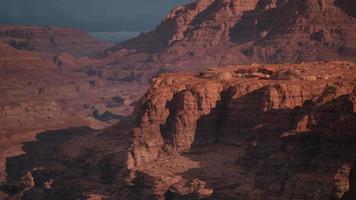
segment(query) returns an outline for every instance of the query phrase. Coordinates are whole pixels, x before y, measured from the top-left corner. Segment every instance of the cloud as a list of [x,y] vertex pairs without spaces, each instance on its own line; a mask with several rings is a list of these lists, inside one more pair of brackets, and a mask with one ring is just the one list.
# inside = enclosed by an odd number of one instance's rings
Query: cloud
[[48,25],[46,24],[61,26],[77,28],[92,32],[105,32],[121,30],[127,30],[133,32],[143,30],[153,29],[169,11],[172,7],[178,4],[183,4],[193,1],[191,0],[104,0],[20,0],[0,0],[0,23],[15,24],[25,24]]

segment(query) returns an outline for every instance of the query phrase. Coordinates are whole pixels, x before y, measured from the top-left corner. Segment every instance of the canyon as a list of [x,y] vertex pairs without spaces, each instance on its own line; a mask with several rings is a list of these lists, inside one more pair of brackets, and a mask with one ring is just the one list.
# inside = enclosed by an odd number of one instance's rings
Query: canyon
[[182,74],[166,75],[158,78],[143,99],[141,108],[138,112],[138,124],[132,130],[132,143],[128,158],[128,166],[132,173],[132,181],[137,181],[141,197],[137,199],[251,199],[306,199],[353,199],[352,182],[352,168],[354,160],[354,148],[352,144],[355,125],[354,104],[354,80],[352,76],[353,63],[309,63],[285,66],[255,66],[251,68],[214,69],[198,74]]
[[45,26],[19,25],[0,25],[0,40],[2,43],[6,43],[17,49],[23,50],[27,50],[39,52],[44,55],[50,56],[54,56],[63,52],[66,52],[76,56],[84,56],[93,55],[101,52],[112,46],[112,44],[105,42],[99,41],[91,37],[84,32],[79,30],[67,28],[63,28],[52,26]]
[[82,31],[51,26],[0,25],[0,200],[35,199],[131,200],[150,199],[164,200],[193,199],[247,199],[295,200],[308,199],[318,200],[331,199],[351,200],[356,198],[355,171],[356,89],[356,5],[353,0],[198,0],[187,5],[175,7],[156,29],[119,44],[112,44],[96,40]]
[[250,1],[236,0],[201,0],[184,6],[175,7],[171,12],[155,30],[141,35],[116,46],[114,53],[121,49],[132,49],[148,57],[144,61],[148,63],[158,63],[164,66],[179,66],[189,68],[212,66],[223,66],[236,63],[247,64],[256,62],[261,63],[277,63],[311,61],[316,60],[355,59],[355,15],[355,3],[351,1],[325,0],[319,1],[311,0],[293,1],[279,0],[254,0]]
[[[80,31],[57,31],[61,28],[52,28],[49,34],[46,27],[38,28],[20,27],[18,31],[15,27],[0,26],[2,33],[0,45],[0,158],[0,181],[3,181],[5,177],[4,173],[6,158],[22,154],[22,143],[35,140],[38,133],[45,131],[86,125],[96,129],[107,127],[119,121],[123,116],[131,113],[133,109],[132,103],[138,100],[145,90],[139,83],[131,83],[127,81],[113,80],[111,73],[97,75],[101,69],[97,66],[94,71],[90,65],[91,61],[88,57],[76,57],[68,52],[75,51],[79,54],[94,53],[108,45],[103,45],[98,41],[86,39],[87,34],[78,35]],[[23,36],[30,33],[31,37],[29,44],[30,49],[24,49],[11,44],[12,39],[6,42],[8,38],[17,38],[19,42]],[[47,46],[48,35],[60,39],[56,41],[63,41],[55,46]],[[121,73],[122,77],[131,77],[131,71]],[[83,44],[72,44],[72,40],[77,40]]]
[[[353,76],[356,66],[355,62],[334,61],[332,62],[310,62],[298,64],[250,65],[228,66],[224,68],[211,68],[205,71],[190,73],[186,72],[162,74],[155,78],[151,87],[137,105],[134,113],[112,127],[98,131],[83,128],[66,130],[64,134],[56,131],[43,133],[37,136],[37,141],[24,143],[26,154],[11,158],[8,162],[8,177],[4,189],[14,198],[21,193],[23,199],[297,199],[354,199],[354,173],[355,151],[354,143],[355,117],[355,80]],[[28,176],[33,183],[28,185]]]

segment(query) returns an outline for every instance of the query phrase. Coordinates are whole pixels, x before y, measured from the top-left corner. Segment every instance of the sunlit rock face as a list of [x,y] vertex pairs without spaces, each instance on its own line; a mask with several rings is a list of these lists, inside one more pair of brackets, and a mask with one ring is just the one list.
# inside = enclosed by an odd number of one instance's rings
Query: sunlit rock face
[[[351,174],[355,150],[351,143],[355,140],[354,85],[351,74],[356,65],[346,62],[328,62],[323,63],[308,63],[297,65],[256,65],[249,67],[214,68],[206,72],[191,74],[170,74],[158,76],[139,106],[136,124],[131,132],[132,142],[127,166],[134,172],[132,179],[134,191],[145,191],[142,196],[162,199],[198,198],[205,195],[212,199],[227,198],[237,199],[248,197],[263,199],[266,195],[284,199],[303,199],[348,198],[354,194],[351,185],[353,181]],[[190,181],[203,181],[199,191],[194,190],[196,183],[186,184]]]
[[116,48],[121,49],[125,48],[152,55],[147,61],[162,65],[191,67],[260,62],[274,63],[345,59],[355,59],[355,43],[356,21],[355,16],[356,8],[354,3],[350,1],[329,1],[305,0],[301,1],[269,0],[248,1],[226,0],[217,0],[215,1],[199,1],[187,5],[174,8],[171,12],[155,30],[141,35],[124,43]]
[[[355,60],[355,3],[350,0],[258,0],[254,1],[222,0],[201,0],[187,5],[174,8],[155,30],[108,49],[110,45],[93,40],[79,31],[52,27],[6,26],[0,27],[0,159],[0,180],[5,182],[0,193],[0,198],[45,199],[242,199],[290,199],[294,200],[355,199],[355,84],[356,64],[351,61],[324,61],[329,60]],[[98,131],[85,128],[39,133],[43,131],[84,125],[100,129],[116,123],[113,127]],[[148,83],[152,85],[144,95]]]
[[122,119],[118,124],[104,130],[96,131],[84,128],[45,132],[38,135],[35,142],[23,142],[25,155],[8,157],[5,170],[8,177],[5,181],[3,197],[14,197],[22,193],[22,199],[64,199],[83,198],[119,199],[123,197],[134,200],[143,199],[263,199],[268,196],[278,199],[311,199],[315,200],[330,199],[354,199],[355,127],[355,88],[354,77],[356,66],[353,62],[336,61],[332,62],[310,62],[299,64],[240,65],[223,68],[211,68],[207,71],[161,74],[154,79],[150,88],[137,105],[133,115]]

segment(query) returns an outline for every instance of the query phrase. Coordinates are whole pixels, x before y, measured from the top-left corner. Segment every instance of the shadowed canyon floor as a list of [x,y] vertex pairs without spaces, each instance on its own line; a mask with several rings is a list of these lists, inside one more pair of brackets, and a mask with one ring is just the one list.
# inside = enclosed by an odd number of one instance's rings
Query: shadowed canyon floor
[[[65,52],[55,56],[51,54],[64,51],[88,52],[87,45],[100,47],[100,43],[80,32],[68,29],[31,27],[0,26],[0,39],[29,37],[30,44],[35,46],[30,50],[4,43],[0,43],[0,134],[1,181],[3,177],[3,167],[4,161],[7,157],[21,154],[21,143],[35,140],[37,134],[44,131],[81,126],[88,126],[98,129],[107,127],[117,122],[126,115],[132,113],[133,103],[139,99],[146,90],[144,84],[136,83],[131,83],[125,80],[112,79],[111,73],[98,75],[99,68],[92,69],[89,67],[73,64],[62,63],[63,59],[70,63],[77,58]],[[59,37],[62,42],[58,44],[62,46],[47,46],[48,34],[55,38]],[[82,44],[72,44],[72,40],[76,40],[83,37],[93,42],[88,44],[79,39]],[[81,56],[80,60],[85,63],[89,58]],[[126,76],[130,76],[130,72],[126,72]],[[65,40],[68,44],[63,43]]]
[[272,199],[280,200],[289,199],[355,199],[354,168],[356,150],[354,146],[355,114],[355,81],[353,75],[356,68],[356,63],[336,61],[277,65],[232,66],[225,68],[212,68],[202,73],[180,73],[161,75],[154,79],[152,86],[137,106],[135,113],[114,126],[102,131],[88,131],[84,129],[74,129],[63,132],[50,132],[38,135],[37,142],[25,143],[23,148],[26,154],[7,159],[7,169],[8,177],[2,189],[4,197],[28,199]]
[[148,199],[168,200],[189,199],[296,200],[352,200],[356,199],[355,145],[356,117],[356,63],[356,5],[353,0],[198,0],[187,5],[175,7],[156,29],[116,45],[98,41],[81,31],[67,28],[30,26],[0,25],[0,164],[0,200],[31,199],[135,200]]
[[[258,0],[245,2],[238,0],[200,0],[184,6],[175,7],[155,30],[117,45],[110,44],[93,39],[84,32],[68,28],[7,25],[0,25],[0,64],[1,80],[0,93],[2,97],[0,110],[1,140],[7,142],[17,138],[25,139],[32,138],[31,134],[17,134],[86,125],[96,128],[102,128],[117,122],[122,116],[132,113],[132,104],[143,95],[152,77],[165,72],[184,71],[197,71],[214,66],[224,66],[245,63],[270,63],[299,62],[311,60],[355,60],[355,17],[352,13],[356,10],[355,4],[351,1],[312,1]],[[283,17],[289,20],[278,20]]]

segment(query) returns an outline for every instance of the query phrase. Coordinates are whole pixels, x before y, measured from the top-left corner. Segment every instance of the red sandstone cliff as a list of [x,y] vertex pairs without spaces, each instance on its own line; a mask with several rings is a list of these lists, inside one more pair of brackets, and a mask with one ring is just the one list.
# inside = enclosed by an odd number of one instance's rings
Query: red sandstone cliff
[[[82,68],[75,64],[70,66],[63,63],[72,60],[65,57],[74,59],[71,55],[63,54],[56,59],[41,56],[42,54],[31,51],[18,50],[6,44],[0,43],[0,156],[0,183],[5,179],[3,172],[5,167],[6,159],[12,156],[23,154],[22,143],[35,140],[35,136],[41,132],[49,130],[81,126],[85,125],[94,128],[104,128],[120,120],[123,116],[132,113],[132,107],[131,103],[139,99],[144,92],[144,89],[141,84],[134,83],[127,85],[125,81],[119,83],[114,80],[107,80],[111,77],[110,73],[99,76],[89,69]],[[123,74],[124,77],[129,76],[129,71],[127,75]]]
[[[355,150],[350,142],[355,140],[354,85],[352,75],[355,65],[351,63],[334,62],[330,63],[312,63],[297,65],[274,66],[247,68],[216,69],[200,74],[178,74],[164,75],[157,78],[152,87],[147,93],[138,112],[137,126],[132,130],[132,144],[127,166],[134,171],[132,179],[142,186],[135,186],[139,188],[150,188],[151,194],[143,191],[141,198],[173,199],[196,198],[200,195],[215,199],[262,199],[267,196],[276,199],[330,199],[351,198],[353,180],[350,175],[354,161]],[[191,182],[194,178],[202,182],[197,191]]]
[[[193,68],[200,66],[225,65],[230,64],[259,62],[264,63],[272,63],[295,62],[318,60],[355,59],[355,52],[356,46],[355,42],[356,24],[355,16],[356,8],[352,1],[330,0],[319,1],[315,0],[294,0],[290,1],[280,0],[261,0],[251,1],[229,0],[201,0],[194,3],[174,8],[171,12],[155,30],[141,35],[122,44],[108,51],[109,56],[122,60],[135,60],[132,64],[139,62],[150,64],[168,66],[181,66]],[[120,56],[125,48],[135,51],[124,58]],[[139,54],[141,59],[136,60]]]
[[[37,133],[22,134],[26,132],[81,125],[107,125],[122,117],[114,113],[129,113],[133,102],[145,88],[145,84],[150,77],[173,69],[178,71],[195,70],[213,65],[225,66],[229,64],[259,62],[263,63],[284,62],[299,62],[307,60],[355,59],[355,3],[350,0],[300,0],[268,0],[250,1],[228,0],[201,0],[186,6],[175,8],[156,30],[142,35],[106,51],[95,58],[76,58],[67,53],[45,59],[39,55],[51,55],[66,51],[75,55],[85,55],[101,51],[107,47],[76,31],[53,28],[5,27],[1,33],[6,44],[0,44],[1,95],[0,120],[0,141],[3,161],[0,169],[6,169],[7,179],[0,193],[0,197],[23,194],[22,199],[116,199],[124,197],[128,199],[261,199],[355,199],[355,148],[353,144],[355,137],[355,93],[354,84],[355,63],[340,61],[274,65],[232,66],[222,69],[218,68],[199,73],[184,73],[159,75],[138,106],[133,117],[105,131],[69,130],[68,136],[55,132],[44,133],[36,137],[37,142],[25,142],[33,139]],[[24,142],[24,148],[19,145]]]
[[9,176],[5,185],[7,195],[23,193],[23,199],[135,199],[264,199],[293,200],[310,199],[314,200],[333,199],[355,199],[354,172],[356,150],[353,144],[355,139],[355,88],[354,76],[356,65],[352,62],[335,61],[277,65],[234,66],[226,68],[212,68],[205,72],[166,74],[158,76],[137,107],[135,114],[116,125],[104,131],[70,130],[65,133],[45,133],[38,136],[38,141],[33,143],[25,143],[25,155],[9,158],[7,172]]

